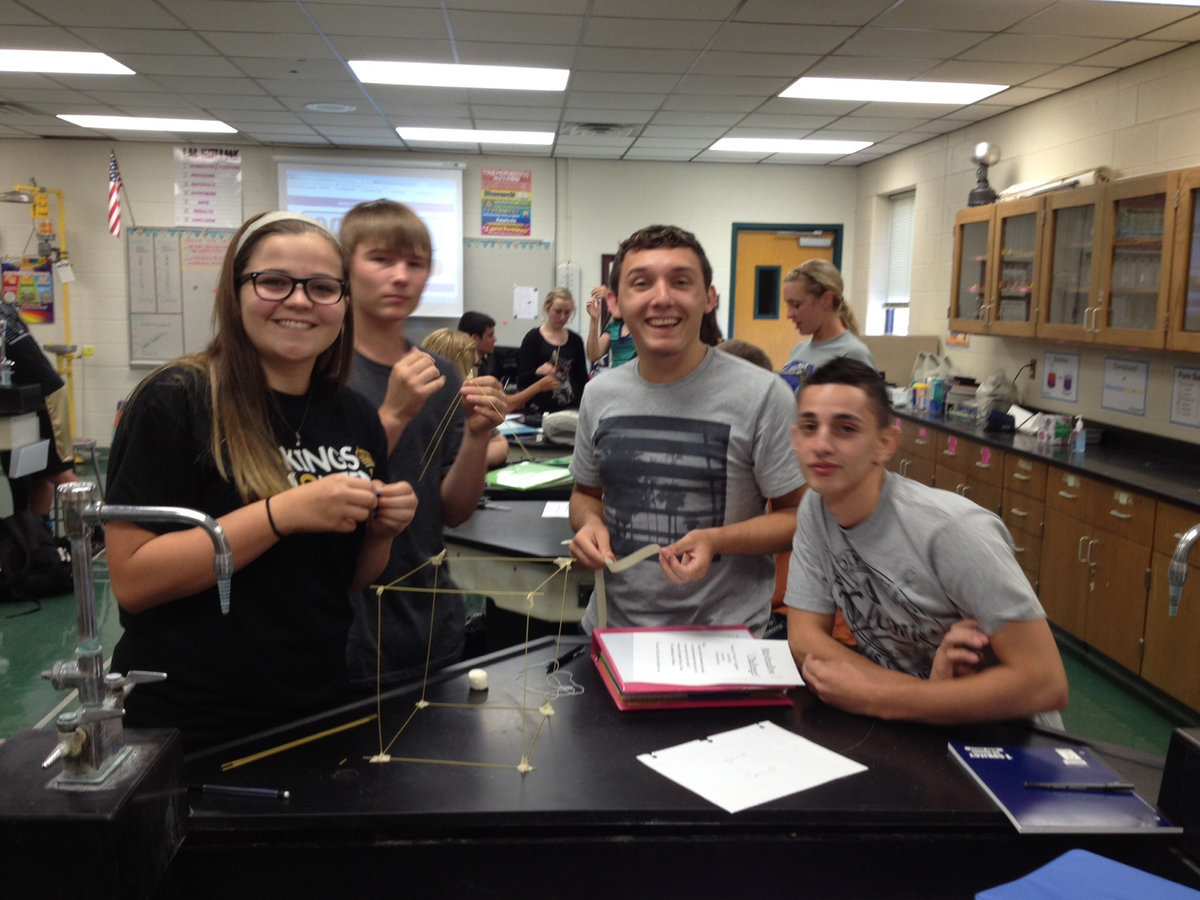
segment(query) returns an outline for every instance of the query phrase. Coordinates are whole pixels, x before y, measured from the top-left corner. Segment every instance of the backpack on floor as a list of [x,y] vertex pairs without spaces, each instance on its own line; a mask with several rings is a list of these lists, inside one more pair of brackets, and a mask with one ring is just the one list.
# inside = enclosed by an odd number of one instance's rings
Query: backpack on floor
[[72,593],[74,587],[69,544],[64,540],[56,539],[40,516],[30,511],[22,511],[0,520],[0,602],[26,601]]

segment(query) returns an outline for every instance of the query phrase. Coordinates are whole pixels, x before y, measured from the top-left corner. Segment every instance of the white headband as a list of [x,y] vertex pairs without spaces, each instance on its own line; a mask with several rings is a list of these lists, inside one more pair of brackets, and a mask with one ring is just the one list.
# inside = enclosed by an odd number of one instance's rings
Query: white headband
[[337,237],[318,221],[302,214],[287,210],[275,210],[266,213],[256,220],[243,232],[238,242],[235,253],[240,251],[252,235],[266,225],[285,220],[299,221],[313,226],[326,236],[336,245],[341,247]]

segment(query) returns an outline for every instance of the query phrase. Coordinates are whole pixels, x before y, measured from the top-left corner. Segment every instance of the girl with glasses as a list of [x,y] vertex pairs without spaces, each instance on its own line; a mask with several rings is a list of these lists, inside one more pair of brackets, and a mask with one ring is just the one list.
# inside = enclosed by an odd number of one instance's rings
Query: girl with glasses
[[112,671],[135,669],[167,672],[167,681],[141,685],[125,700],[130,727],[179,726],[188,752],[329,708],[343,698],[347,685],[345,646],[352,615],[347,596],[371,583],[387,562],[392,538],[411,522],[417,501],[408,483],[387,483],[387,442],[375,408],[345,385],[354,344],[344,257],[337,239],[316,220],[278,210],[253,217],[238,230],[226,254],[215,293],[215,336],[205,350],[168,363],[141,383],[125,406],[111,449],[107,500],[112,503],[188,507],[214,516],[229,538],[234,566],[229,614],[221,615],[212,568],[212,541],[199,529],[122,522],[107,524],[106,543],[112,585],[125,631],[114,652]]

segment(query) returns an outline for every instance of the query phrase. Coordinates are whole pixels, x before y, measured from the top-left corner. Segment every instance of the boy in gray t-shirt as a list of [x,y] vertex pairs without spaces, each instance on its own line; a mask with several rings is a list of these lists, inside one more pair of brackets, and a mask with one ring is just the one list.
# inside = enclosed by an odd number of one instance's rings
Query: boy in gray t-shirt
[[[849,711],[887,718],[943,723],[996,720],[1051,713],[1066,706],[1068,681],[1042,609],[1012,554],[1010,539],[1000,519],[962,497],[912,482],[884,469],[898,441],[879,374],[858,361],[840,358],[814,371],[799,394],[793,446],[810,489],[799,509],[786,595],[789,643],[808,687],[826,702]],[[859,647],[848,649],[830,637],[835,610],[841,610]],[[1057,715],[1041,719],[1058,725]]]
[[791,398],[782,379],[700,342],[701,320],[717,305],[710,264],[693,234],[671,226],[650,226],[631,235],[618,249],[608,309],[628,325],[637,349],[636,359],[592,381],[583,393],[571,472],[576,480],[569,508],[575,533],[570,552],[581,565],[594,571],[651,543],[661,546],[660,553],[619,574],[608,575],[606,620],[593,597],[584,619],[584,627],[744,624],[760,635],[768,619],[774,576],[773,554],[788,550],[803,480],[784,440],[791,414]]

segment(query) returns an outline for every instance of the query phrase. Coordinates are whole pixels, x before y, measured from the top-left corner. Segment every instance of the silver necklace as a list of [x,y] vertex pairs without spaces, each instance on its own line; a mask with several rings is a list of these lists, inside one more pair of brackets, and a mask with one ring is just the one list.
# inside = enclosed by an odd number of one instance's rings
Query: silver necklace
[[280,415],[286,427],[293,430],[295,444],[294,445],[297,450],[301,447],[301,432],[307,417],[308,412],[311,404],[312,391],[311,386],[306,395],[306,400],[304,409],[299,423],[294,429],[283,412],[282,407],[279,408]]

